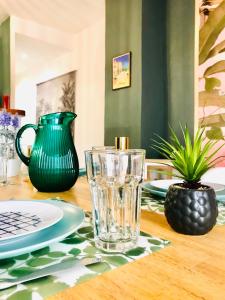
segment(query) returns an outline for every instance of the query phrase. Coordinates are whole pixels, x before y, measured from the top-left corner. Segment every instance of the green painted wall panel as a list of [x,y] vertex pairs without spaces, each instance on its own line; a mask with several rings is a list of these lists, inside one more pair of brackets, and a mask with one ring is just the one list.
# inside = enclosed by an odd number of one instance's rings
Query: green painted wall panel
[[0,26],[0,95],[10,95],[10,18],[7,18]]
[[[131,147],[141,147],[147,149],[147,157],[159,157],[158,153],[150,150],[151,139],[156,133],[168,139],[168,123],[178,132],[180,123],[188,125],[192,132],[194,131],[194,93],[195,17],[195,0],[106,0],[106,59],[105,126],[105,145],[113,145],[115,136],[129,136],[131,140]],[[132,50],[132,84],[131,88],[112,91],[112,75],[111,63],[112,57]]]
[[[129,136],[132,149],[133,148],[140,147],[141,143],[141,11],[142,1],[138,0],[106,0],[106,74],[105,97],[105,145],[110,145],[114,144],[114,136]],[[132,51],[132,76],[131,87],[113,91],[112,88],[112,58],[129,51]]]
[[195,44],[195,0],[167,0],[167,59],[168,81],[168,119],[171,126],[178,132],[179,130],[179,123],[184,125],[187,124],[193,134],[194,130],[194,78],[195,74],[194,70]]
[[146,155],[147,157],[156,158],[160,157],[158,153],[152,149],[150,147],[153,138],[155,138],[155,133],[167,139],[167,132],[168,124],[167,113],[168,109],[167,104],[167,90],[166,45],[166,0],[160,0],[156,1],[148,0],[143,0],[142,3],[142,106],[141,129],[141,147],[147,150]]

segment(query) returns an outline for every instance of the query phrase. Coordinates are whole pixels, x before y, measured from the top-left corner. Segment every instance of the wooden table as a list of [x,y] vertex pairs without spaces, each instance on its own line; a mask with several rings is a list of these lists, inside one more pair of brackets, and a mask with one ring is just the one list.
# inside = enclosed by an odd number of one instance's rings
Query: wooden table
[[24,110],[16,109],[11,109],[13,108],[10,109],[0,108],[0,110],[3,110],[4,109],[8,112],[14,115],[14,114],[18,114],[20,116],[25,116],[25,111]]
[[[171,245],[153,254],[118,268],[74,287],[65,290],[48,299],[59,300],[63,299],[67,300],[74,299],[78,300],[99,299],[135,299],[139,300],[146,299],[178,300],[195,299],[221,300],[225,299],[225,226],[216,226],[209,234],[202,236],[187,236],[176,233],[168,226],[164,216],[151,212],[143,211],[141,221],[142,230],[159,237],[167,239],[171,241]],[[44,199],[57,196],[76,204],[86,209],[90,209],[90,196],[88,186],[85,177],[79,179],[74,188],[69,191],[62,193],[41,193],[36,191],[29,182],[25,182],[21,179],[18,185],[10,185],[0,188],[0,199],[8,199],[12,198],[21,199]]]

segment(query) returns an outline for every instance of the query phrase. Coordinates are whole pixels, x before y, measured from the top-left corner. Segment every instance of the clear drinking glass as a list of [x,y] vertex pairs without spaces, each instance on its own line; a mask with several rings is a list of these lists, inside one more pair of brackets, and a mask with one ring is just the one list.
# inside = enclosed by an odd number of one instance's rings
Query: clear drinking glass
[[7,159],[4,157],[0,157],[0,186],[5,185],[6,185],[7,181]]
[[145,154],[145,150],[115,150],[90,150],[85,152],[87,175],[90,187],[93,205],[93,221],[96,246],[106,251],[115,252],[122,252],[135,247],[139,236],[140,200],[141,193],[140,186],[143,176],[143,170]]
[[8,157],[9,159],[11,148],[11,143],[7,143],[7,139],[4,136],[0,135],[0,186],[5,185],[6,185],[8,180],[7,171]]
[[114,146],[94,146],[93,145],[92,150],[112,150],[117,148]]

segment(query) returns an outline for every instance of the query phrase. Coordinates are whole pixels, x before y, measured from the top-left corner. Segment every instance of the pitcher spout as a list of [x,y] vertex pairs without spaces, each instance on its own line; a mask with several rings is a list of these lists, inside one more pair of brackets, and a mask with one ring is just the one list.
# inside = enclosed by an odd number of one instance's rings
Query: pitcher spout
[[71,112],[55,112],[57,113],[53,113],[41,116],[39,120],[39,124],[43,125],[50,124],[54,125],[65,124],[65,125],[69,124],[75,119],[77,115],[75,113]]

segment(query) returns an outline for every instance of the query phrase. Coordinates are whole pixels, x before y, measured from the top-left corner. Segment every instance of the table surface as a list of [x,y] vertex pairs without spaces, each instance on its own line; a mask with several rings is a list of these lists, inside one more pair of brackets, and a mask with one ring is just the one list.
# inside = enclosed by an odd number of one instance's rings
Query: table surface
[[[209,233],[203,236],[187,236],[176,233],[169,227],[164,216],[152,212],[142,211],[141,220],[141,229],[146,232],[171,241],[171,245],[161,250],[150,255],[106,273],[79,285],[65,290],[47,299],[53,300],[87,299],[124,299],[158,299],[174,300],[199,299],[207,299],[211,300],[218,299],[225,299],[225,226],[217,226]],[[90,210],[91,205],[88,185],[85,177],[80,177],[73,189],[63,193],[41,193],[36,191],[31,184],[23,179],[19,179],[18,184],[0,187],[0,199],[44,199],[58,196],[87,210]]]
[[[23,110],[18,109],[14,109],[10,108],[12,109],[6,109],[6,111],[12,114],[18,114],[20,116],[25,116],[25,111]],[[5,108],[0,108],[0,110],[4,109]]]

